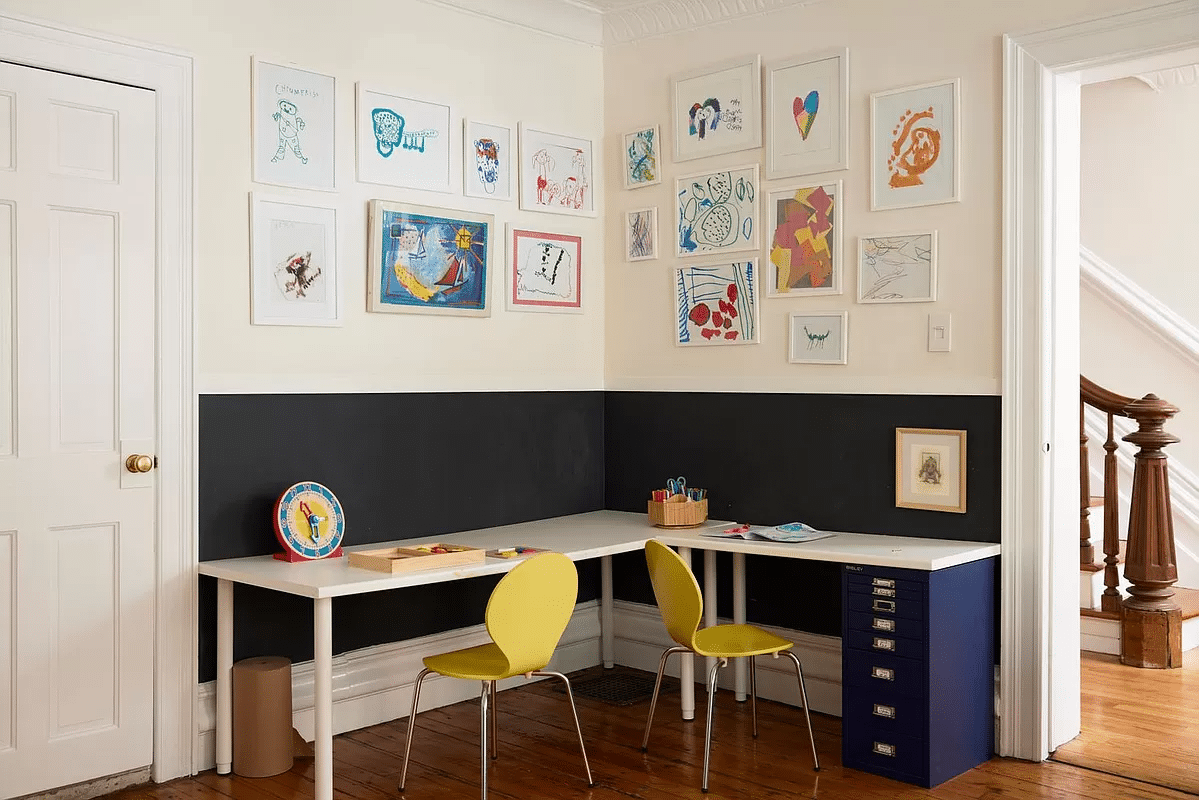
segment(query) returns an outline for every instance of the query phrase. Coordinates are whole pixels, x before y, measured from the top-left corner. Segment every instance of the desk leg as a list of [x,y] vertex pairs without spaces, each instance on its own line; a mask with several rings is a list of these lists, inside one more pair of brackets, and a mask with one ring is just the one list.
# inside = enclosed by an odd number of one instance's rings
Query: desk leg
[[[695,712],[694,681],[694,656],[688,652],[680,655],[680,696],[682,720],[694,720]],[[691,547],[681,547],[677,550],[680,556],[689,567],[691,566]]]
[[612,559],[610,555],[601,556],[601,600],[600,613],[601,635],[601,658],[605,669],[611,669],[614,665],[613,595]]
[[[704,570],[705,574],[704,591],[704,617],[705,627],[711,627],[717,625],[717,586],[716,563],[716,550],[704,549]],[[707,657],[705,661],[705,679],[711,675],[716,662],[715,658]]]
[[231,772],[232,750],[232,702],[233,626],[234,615],[233,602],[233,582],[223,579],[217,579],[217,634],[216,697],[216,766],[218,774],[227,774]]
[[319,598],[314,600],[314,734],[315,772],[314,792],[315,800],[333,800],[333,744],[332,721],[332,598]]
[[[745,553],[734,552],[732,556],[733,562],[733,624],[744,624],[746,620],[746,586]],[[747,695],[746,690],[747,666],[745,658],[737,658],[734,664],[734,677],[735,697],[738,702],[745,702]]]

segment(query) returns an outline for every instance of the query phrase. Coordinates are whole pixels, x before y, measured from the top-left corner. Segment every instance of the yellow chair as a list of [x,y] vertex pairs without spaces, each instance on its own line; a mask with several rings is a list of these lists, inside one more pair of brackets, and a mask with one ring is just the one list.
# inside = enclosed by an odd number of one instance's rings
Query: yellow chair
[[535,555],[515,566],[494,588],[485,611],[486,627],[492,643],[427,657],[415,683],[399,790],[404,789],[421,685],[430,672],[454,678],[481,681],[481,772],[482,798],[487,798],[489,726],[491,759],[496,758],[496,724],[495,713],[496,681],[522,674],[527,678],[535,676],[556,677],[564,681],[578,736],[589,786],[594,786],[569,681],[565,675],[545,670],[574,610],[578,587],[577,572],[573,562],[561,553],[548,552]]
[[712,722],[718,671],[731,658],[748,657],[754,738],[758,736],[756,720],[756,671],[754,655],[788,656],[793,662],[796,670],[816,771],[820,768],[815,745],[801,663],[791,649],[794,643],[755,626],[746,624],[725,624],[699,629],[703,611],[703,601],[700,587],[686,562],[674,551],[658,541],[648,540],[645,549],[650,577],[661,616],[671,637],[679,645],[667,649],[661,656],[641,750],[647,752],[651,726],[664,670],[670,654],[689,652],[717,659],[708,678],[708,701],[702,789],[706,794],[708,787]]

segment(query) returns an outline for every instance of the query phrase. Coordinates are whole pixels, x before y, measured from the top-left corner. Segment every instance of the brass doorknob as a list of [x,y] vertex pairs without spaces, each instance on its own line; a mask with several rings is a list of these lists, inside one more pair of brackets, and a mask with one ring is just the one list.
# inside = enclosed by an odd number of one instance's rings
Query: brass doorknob
[[127,470],[132,473],[145,473],[150,471],[154,466],[154,460],[151,456],[143,454],[132,454],[126,460],[125,465]]

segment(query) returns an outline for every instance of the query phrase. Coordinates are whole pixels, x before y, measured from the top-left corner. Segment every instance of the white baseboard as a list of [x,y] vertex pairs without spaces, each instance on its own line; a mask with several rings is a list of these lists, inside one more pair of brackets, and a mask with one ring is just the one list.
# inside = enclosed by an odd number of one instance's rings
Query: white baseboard
[[[425,656],[489,642],[485,627],[480,625],[425,637],[369,647],[333,657],[334,734],[338,734],[408,716],[410,710],[412,685]],[[795,642],[803,665],[808,696],[813,710],[839,716],[841,712],[841,639],[776,628],[766,628]],[[614,606],[615,662],[655,673],[662,651],[671,644],[656,607],[616,600]],[[600,664],[600,627],[597,601],[578,604],[549,668],[565,673]],[[790,661],[758,659],[758,696],[798,706],[799,695]],[[197,696],[198,757],[195,767],[198,772],[215,767],[215,682],[201,683]],[[292,671],[293,725],[308,742],[313,738],[313,662],[294,663]],[[422,687],[421,711],[476,698],[479,688],[475,682],[431,676]],[[720,686],[732,689],[732,667],[721,670]],[[525,679],[518,677],[500,683],[500,690],[524,684]],[[672,658],[667,672],[677,678],[680,658]],[[705,682],[703,663],[696,664],[697,681]]]

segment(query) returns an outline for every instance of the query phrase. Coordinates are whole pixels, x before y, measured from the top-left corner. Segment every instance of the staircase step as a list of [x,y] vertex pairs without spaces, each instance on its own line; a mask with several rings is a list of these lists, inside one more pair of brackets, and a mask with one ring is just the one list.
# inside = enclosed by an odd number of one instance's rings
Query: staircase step
[[1187,588],[1180,588],[1176,587],[1174,590],[1174,597],[1182,609],[1182,620],[1186,620],[1199,617],[1199,590]]
[[[1096,544],[1098,560],[1091,564],[1080,564],[1080,571],[1085,572],[1099,572],[1105,569],[1105,564],[1102,559],[1103,558],[1101,550],[1102,542]],[[1124,564],[1127,545],[1127,539],[1119,539],[1119,550],[1117,556],[1117,564]]]

